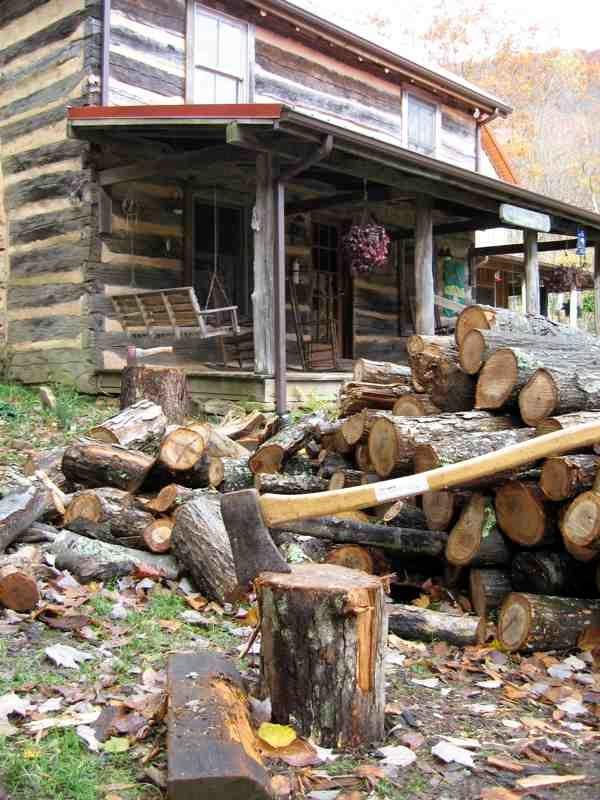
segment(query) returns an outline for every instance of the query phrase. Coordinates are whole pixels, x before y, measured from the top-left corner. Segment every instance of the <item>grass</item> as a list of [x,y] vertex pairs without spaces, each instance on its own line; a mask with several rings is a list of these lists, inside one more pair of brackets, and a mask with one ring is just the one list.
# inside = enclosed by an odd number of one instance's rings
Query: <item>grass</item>
[[42,648],[34,654],[30,652],[26,655],[16,655],[8,654],[7,640],[0,640],[0,695],[11,691],[15,691],[32,684],[37,687],[61,684],[65,682],[64,676],[54,670],[46,658]]

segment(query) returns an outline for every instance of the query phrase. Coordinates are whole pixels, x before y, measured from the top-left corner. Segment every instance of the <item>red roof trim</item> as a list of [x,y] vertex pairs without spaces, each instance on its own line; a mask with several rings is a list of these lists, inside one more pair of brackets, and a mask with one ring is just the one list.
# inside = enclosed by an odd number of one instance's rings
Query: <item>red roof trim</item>
[[73,120],[86,120],[119,118],[123,119],[184,118],[209,119],[213,118],[218,119],[230,118],[235,119],[280,119],[283,108],[283,104],[214,104],[210,105],[147,105],[125,106],[95,106],[73,107],[68,109],[68,119]]

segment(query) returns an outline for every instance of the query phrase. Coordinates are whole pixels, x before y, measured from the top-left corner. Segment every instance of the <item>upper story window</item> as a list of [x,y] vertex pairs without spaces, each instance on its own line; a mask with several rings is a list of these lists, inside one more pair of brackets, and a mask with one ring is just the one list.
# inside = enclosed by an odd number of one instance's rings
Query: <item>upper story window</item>
[[437,122],[438,108],[436,104],[428,102],[412,94],[407,94],[406,105],[406,112],[407,148],[429,156],[435,156],[437,141]]
[[210,10],[196,3],[194,15],[191,79],[192,83],[191,102],[199,104],[230,103],[243,103],[248,101],[249,45],[248,25],[244,22]]

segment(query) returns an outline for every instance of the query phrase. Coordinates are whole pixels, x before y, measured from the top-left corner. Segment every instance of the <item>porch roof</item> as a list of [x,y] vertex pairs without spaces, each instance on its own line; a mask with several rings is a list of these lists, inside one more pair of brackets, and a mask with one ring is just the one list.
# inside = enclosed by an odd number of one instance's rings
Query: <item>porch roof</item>
[[[499,217],[500,203],[515,205],[551,216],[551,233],[573,236],[583,226],[590,242],[600,241],[600,215],[512,184],[471,171],[409,150],[396,143],[382,141],[362,132],[342,127],[342,122],[319,119],[281,104],[235,105],[99,106],[69,108],[69,128],[71,135],[96,141],[109,140],[114,136],[143,137],[145,141],[176,141],[179,149],[172,157],[180,162],[188,147],[198,154],[198,143],[224,145],[258,151],[272,152],[288,163],[308,161],[327,136],[332,137],[332,151],[314,167],[321,172],[335,173],[367,179],[371,185],[396,189],[404,193],[431,195],[462,210],[461,216],[473,216],[473,230],[502,226]],[[170,156],[157,157],[163,166]]]

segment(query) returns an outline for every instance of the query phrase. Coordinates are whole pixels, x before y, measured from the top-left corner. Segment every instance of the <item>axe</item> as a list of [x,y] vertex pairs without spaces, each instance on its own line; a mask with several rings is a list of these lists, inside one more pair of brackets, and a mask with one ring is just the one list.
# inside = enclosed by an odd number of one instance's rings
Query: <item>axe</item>
[[535,461],[588,447],[600,441],[600,422],[594,422],[557,431],[483,455],[465,461],[409,476],[349,488],[302,495],[259,495],[255,488],[222,495],[222,516],[230,539],[238,580],[245,587],[263,571],[290,572],[290,567],[283,559],[270,536],[268,528],[280,526],[289,521],[332,515],[367,508],[421,494],[449,489],[516,468]]

